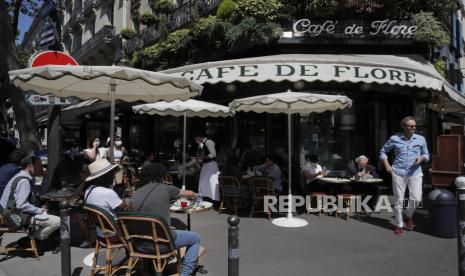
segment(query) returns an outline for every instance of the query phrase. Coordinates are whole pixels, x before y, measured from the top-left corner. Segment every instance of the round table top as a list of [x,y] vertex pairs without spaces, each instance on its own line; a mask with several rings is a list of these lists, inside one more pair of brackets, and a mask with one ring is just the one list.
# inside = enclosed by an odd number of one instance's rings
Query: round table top
[[334,177],[320,177],[322,178],[317,178],[321,181],[327,182],[330,183],[343,184],[350,183],[351,181],[350,179]]
[[383,179],[377,178],[364,178],[366,179],[362,178],[355,178],[351,180],[358,183],[379,183],[383,182]]
[[182,208],[180,205],[180,203],[178,204],[179,201],[176,202],[170,206],[170,210],[171,212],[182,213],[198,213],[205,212],[213,208],[213,204],[209,202],[203,201],[201,205],[202,206],[197,207],[192,204],[186,208]]
[[48,200],[51,201],[60,201],[68,199],[76,198],[77,196],[74,192],[60,190],[55,192],[50,192],[39,197],[42,199]]

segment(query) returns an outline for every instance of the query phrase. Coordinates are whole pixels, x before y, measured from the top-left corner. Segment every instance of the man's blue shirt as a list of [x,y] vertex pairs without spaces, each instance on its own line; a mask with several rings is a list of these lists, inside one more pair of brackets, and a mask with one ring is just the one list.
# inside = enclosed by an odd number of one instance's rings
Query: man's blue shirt
[[380,150],[380,160],[387,160],[387,153],[394,149],[395,154],[395,158],[392,165],[393,173],[399,176],[413,176],[422,173],[421,164],[416,166],[415,162],[417,157],[422,156],[423,158],[423,162],[429,162],[429,153],[427,147],[425,138],[422,136],[414,133],[411,138],[407,139],[403,133],[397,133],[389,138],[389,139]]

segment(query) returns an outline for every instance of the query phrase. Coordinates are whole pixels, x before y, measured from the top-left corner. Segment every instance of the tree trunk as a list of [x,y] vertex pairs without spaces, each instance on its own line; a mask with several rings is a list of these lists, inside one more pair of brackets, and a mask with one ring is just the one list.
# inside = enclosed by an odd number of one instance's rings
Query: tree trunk
[[6,98],[10,98],[14,110],[16,123],[20,134],[21,147],[28,152],[40,149],[41,145],[37,132],[37,123],[31,106],[27,104],[23,92],[10,84],[8,71],[11,70],[19,69],[19,64],[16,52],[15,44],[15,39],[10,20],[4,1],[0,1],[0,32],[2,35],[2,39],[0,39],[0,57],[8,57],[6,58],[0,58],[0,93],[1,101],[4,102]]

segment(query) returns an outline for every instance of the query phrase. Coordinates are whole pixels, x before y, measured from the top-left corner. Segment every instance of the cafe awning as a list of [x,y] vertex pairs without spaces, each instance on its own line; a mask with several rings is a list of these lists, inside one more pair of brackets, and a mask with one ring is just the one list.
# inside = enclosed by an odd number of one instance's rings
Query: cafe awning
[[412,87],[436,91],[444,94],[444,103],[465,112],[465,97],[444,79],[434,66],[421,56],[417,55],[386,55],[340,54],[287,54],[211,62],[195,64],[162,71],[162,73],[172,74],[178,76],[183,76],[200,84],[208,83],[210,84],[254,81],[259,82],[271,81],[275,82],[288,81],[301,81],[312,82],[316,81],[329,82],[375,83],[380,84],[396,85],[404,87]]

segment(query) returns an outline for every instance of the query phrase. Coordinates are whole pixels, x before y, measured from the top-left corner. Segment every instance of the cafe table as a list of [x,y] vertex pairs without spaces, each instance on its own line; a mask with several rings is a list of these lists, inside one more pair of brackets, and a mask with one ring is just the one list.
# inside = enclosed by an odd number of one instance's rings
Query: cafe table
[[49,192],[49,193],[42,195],[39,197],[43,200],[55,202],[59,202],[67,200],[72,200],[78,198],[78,195],[77,195],[73,192],[65,190],[59,190],[57,191]]
[[322,178],[318,178],[318,180],[326,183],[337,184],[346,184],[351,183],[351,180],[346,178],[332,177],[320,177]]
[[196,206],[193,203],[184,208],[180,206],[180,199],[170,206],[170,212],[175,213],[182,213],[187,215],[187,230],[190,231],[191,229],[191,214],[200,213],[208,211],[212,209],[213,208],[213,204],[209,202],[203,201],[200,206]]
[[356,183],[369,184],[378,184],[383,182],[383,179],[377,178],[353,178],[350,180]]

